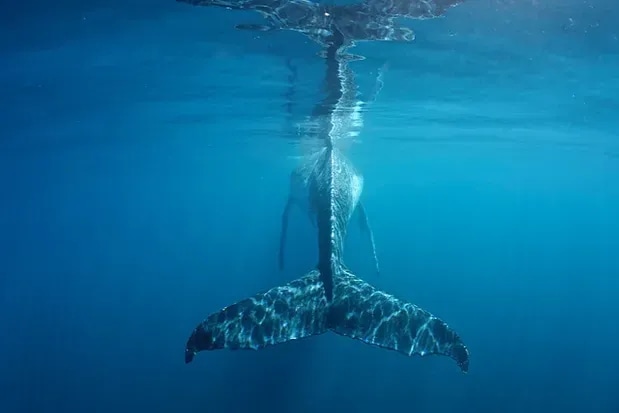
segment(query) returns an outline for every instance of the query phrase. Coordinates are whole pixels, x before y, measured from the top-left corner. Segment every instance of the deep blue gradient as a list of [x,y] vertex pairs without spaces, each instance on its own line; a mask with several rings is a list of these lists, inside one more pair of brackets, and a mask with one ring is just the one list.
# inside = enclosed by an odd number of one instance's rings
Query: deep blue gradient
[[[383,274],[375,276],[369,251],[357,227],[351,229],[345,257],[352,270],[372,284],[426,308],[454,326],[471,350],[471,372],[464,376],[449,358],[408,358],[332,334],[254,352],[199,353],[193,364],[183,364],[184,344],[193,327],[209,313],[246,296],[300,277],[316,264],[315,236],[306,215],[293,213],[286,271],[276,269],[280,216],[286,200],[288,175],[303,152],[290,137],[321,94],[322,62],[315,54],[319,48],[295,32],[257,33],[234,31],[233,24],[261,21],[255,14],[193,7],[170,0],[90,1],[22,1],[3,7],[0,23],[0,409],[1,413],[60,412],[414,412],[443,413],[581,412],[614,413],[619,412],[619,135],[619,8],[611,1],[470,0],[438,20],[407,23],[418,32],[415,44],[361,44],[354,51],[368,58],[352,64],[363,93],[370,92],[377,69],[387,63],[384,88],[365,117],[365,130],[348,154],[365,176],[364,200],[375,235]],[[298,70],[293,84],[287,61]]]

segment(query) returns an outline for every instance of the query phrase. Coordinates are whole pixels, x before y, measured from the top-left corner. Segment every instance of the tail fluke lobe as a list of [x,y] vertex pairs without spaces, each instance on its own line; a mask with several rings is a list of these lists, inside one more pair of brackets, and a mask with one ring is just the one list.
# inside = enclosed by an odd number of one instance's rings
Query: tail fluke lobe
[[268,346],[327,332],[326,321],[327,302],[318,272],[312,271],[303,277],[283,286],[277,287],[238,302],[210,315],[196,327],[187,342],[185,352],[185,363],[191,362],[197,352],[207,350],[230,349],[250,349],[257,350]]
[[415,305],[398,299],[375,288],[344,270],[338,278],[334,291],[334,299],[329,312],[329,328],[336,333],[376,346],[394,350],[406,355],[441,355],[448,356],[455,360],[463,372],[467,372],[469,364],[469,352],[457,334],[443,321]]

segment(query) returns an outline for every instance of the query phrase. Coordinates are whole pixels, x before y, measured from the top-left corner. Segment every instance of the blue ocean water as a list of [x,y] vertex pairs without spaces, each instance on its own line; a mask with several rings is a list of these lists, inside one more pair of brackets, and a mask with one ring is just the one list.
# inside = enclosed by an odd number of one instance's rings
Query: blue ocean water
[[29,2],[2,5],[0,35],[0,411],[5,412],[372,412],[619,412],[619,327],[619,184],[619,10],[613,1],[467,0],[440,19],[408,22],[418,36],[413,44],[361,43],[353,50],[367,59],[351,63],[362,92],[369,92],[381,67],[385,85],[364,116],[365,127],[348,154],[365,177],[363,199],[373,228],[383,272],[377,278],[359,230],[352,227],[346,252],[347,263],[363,280],[434,312],[458,331],[471,351],[471,371],[464,376],[450,359],[439,357],[410,358],[330,334],[251,352],[204,352],[186,366],[182,355],[188,334],[207,314],[244,297],[297,278],[315,265],[314,231],[303,213],[293,213],[287,268],[280,273],[277,264],[280,218],[287,196],[289,176],[302,152],[294,140],[295,128],[322,95],[323,61],[315,55],[320,48],[300,34],[289,32],[258,33],[234,30],[236,23],[261,21],[250,12],[194,7],[170,0]]

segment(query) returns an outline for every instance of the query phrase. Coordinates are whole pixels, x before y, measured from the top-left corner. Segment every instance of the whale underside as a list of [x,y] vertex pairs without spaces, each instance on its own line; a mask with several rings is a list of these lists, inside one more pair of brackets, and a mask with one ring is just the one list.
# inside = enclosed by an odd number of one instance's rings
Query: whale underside
[[373,231],[370,225],[366,210],[360,199],[364,183],[363,177],[349,161],[334,148],[332,153],[328,154],[324,151],[308,159],[292,172],[290,176],[289,193],[281,218],[281,225],[278,261],[280,270],[284,270],[285,262],[285,251],[288,235],[288,228],[291,212],[295,208],[306,214],[311,224],[317,229],[317,206],[312,204],[312,181],[316,182],[321,176],[317,169],[321,163],[320,157],[329,155],[333,158],[331,162],[338,164],[337,168],[340,172],[340,180],[345,179],[347,182],[341,192],[343,197],[349,198],[350,216],[345,216],[346,223],[353,218],[356,220],[361,231],[366,237],[367,243],[371,249],[376,274],[380,274],[380,270]]
[[238,302],[211,314],[194,329],[186,344],[185,363],[191,362],[197,352],[223,349],[238,350],[255,350],[295,340],[323,334],[330,331],[374,346],[392,350],[408,356],[442,355],[452,358],[463,372],[468,372],[469,352],[458,335],[444,322],[430,313],[411,303],[399,299],[377,289],[355,276],[347,269],[343,267],[333,275],[333,301],[327,300],[319,272],[315,269],[304,276],[285,285],[277,287]]

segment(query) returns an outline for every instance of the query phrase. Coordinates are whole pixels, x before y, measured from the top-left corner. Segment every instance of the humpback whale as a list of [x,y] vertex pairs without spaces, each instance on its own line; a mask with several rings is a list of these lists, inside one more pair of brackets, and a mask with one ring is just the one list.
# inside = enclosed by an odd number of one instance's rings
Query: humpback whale
[[465,0],[364,0],[359,3],[342,5],[322,4],[308,0],[176,0],[198,6],[212,6],[243,10],[253,10],[259,13],[268,21],[264,24],[238,24],[235,28],[262,31],[279,30],[290,30],[300,32],[317,42],[323,44],[338,31],[350,42],[359,41],[396,41],[411,42],[416,37],[411,29],[400,26],[395,20],[396,18],[429,19],[443,16],[448,9],[463,2]]
[[198,352],[222,349],[259,349],[277,344],[322,334],[329,331],[379,347],[396,351],[408,356],[443,355],[452,358],[464,373],[469,368],[469,352],[459,335],[443,321],[424,309],[379,290],[354,275],[345,265],[342,258],[346,229],[360,194],[358,176],[351,163],[337,147],[333,138],[343,131],[337,129],[350,123],[339,124],[338,117],[346,118],[346,111],[339,111],[339,103],[349,98],[345,76],[347,60],[343,52],[348,44],[344,35],[337,31],[328,40],[329,47],[326,52],[328,77],[333,68],[337,69],[336,83],[328,83],[329,88],[326,99],[317,105],[312,116],[316,118],[317,132],[315,138],[323,140],[323,146],[312,155],[294,177],[302,180],[300,187],[308,193],[308,204],[318,228],[318,265],[301,278],[237,302],[209,315],[195,327],[185,345],[185,363],[191,363]]

